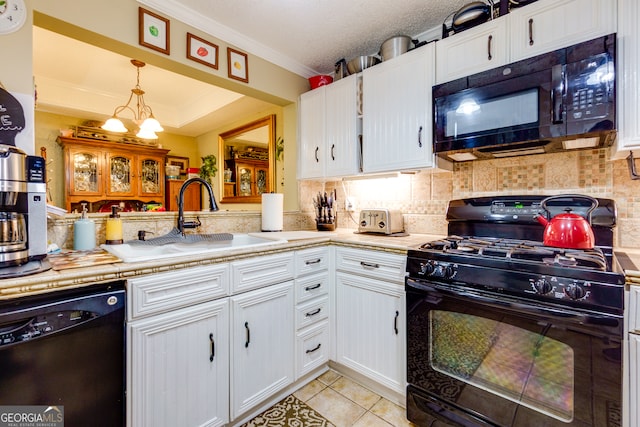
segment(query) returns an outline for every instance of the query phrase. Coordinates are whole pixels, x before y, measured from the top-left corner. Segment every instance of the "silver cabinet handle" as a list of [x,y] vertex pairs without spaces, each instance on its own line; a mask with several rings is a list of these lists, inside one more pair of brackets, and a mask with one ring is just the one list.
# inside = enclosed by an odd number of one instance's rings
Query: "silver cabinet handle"
[[491,51],[492,43],[492,35],[489,35],[488,38],[488,47],[487,45],[488,51],[488,60],[492,60],[492,55]]

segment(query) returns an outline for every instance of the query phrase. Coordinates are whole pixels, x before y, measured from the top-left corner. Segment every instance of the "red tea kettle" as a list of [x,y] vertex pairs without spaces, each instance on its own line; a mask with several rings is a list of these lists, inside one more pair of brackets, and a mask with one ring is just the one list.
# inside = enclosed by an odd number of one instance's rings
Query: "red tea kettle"
[[[595,245],[595,237],[589,221],[584,217],[577,214],[571,213],[572,209],[568,207],[564,209],[566,213],[559,214],[555,216],[549,221],[543,216],[538,214],[534,217],[539,223],[545,226],[543,237],[543,244],[546,246],[571,249],[593,249]],[[544,198],[541,202],[541,208],[550,214],[546,204],[551,200],[564,199],[568,197],[586,199],[592,203],[585,215],[589,218],[591,213],[598,205],[598,201],[592,197],[581,195],[561,195]]]

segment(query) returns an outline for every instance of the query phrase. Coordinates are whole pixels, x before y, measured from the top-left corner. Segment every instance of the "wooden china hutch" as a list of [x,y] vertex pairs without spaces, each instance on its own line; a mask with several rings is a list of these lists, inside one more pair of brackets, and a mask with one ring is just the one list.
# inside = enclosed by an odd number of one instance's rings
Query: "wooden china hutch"
[[103,205],[115,202],[124,202],[129,209],[139,210],[146,204],[154,203],[165,204],[165,158],[169,150],[158,148],[152,146],[118,142],[110,140],[100,140],[78,137],[59,137],[58,141],[64,149],[65,167],[66,209],[70,212],[76,210],[81,211],[81,203],[87,203],[89,212],[98,212]]

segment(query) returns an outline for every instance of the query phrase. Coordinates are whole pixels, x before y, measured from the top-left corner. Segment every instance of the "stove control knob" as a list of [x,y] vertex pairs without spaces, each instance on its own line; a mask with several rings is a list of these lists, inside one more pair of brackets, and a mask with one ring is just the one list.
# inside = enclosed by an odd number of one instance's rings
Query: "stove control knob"
[[541,278],[534,282],[533,286],[537,294],[543,295],[547,294],[553,290],[553,287],[551,283],[547,279],[543,278]]
[[384,229],[386,227],[386,223],[384,221],[380,221],[378,222],[378,226],[380,229]]
[[584,297],[586,294],[585,290],[582,287],[575,283],[571,284],[570,284],[565,287],[564,292],[570,299],[574,300],[578,300]]
[[446,264],[448,265],[444,266],[443,273],[443,277],[447,279],[449,279],[453,277],[456,273],[456,269],[454,265],[452,264]]
[[434,266],[432,261],[428,261],[430,262],[420,264],[420,274],[429,276],[433,274],[434,270]]
[[366,227],[368,225],[366,221],[367,220],[364,220],[360,221],[360,226],[362,227]]

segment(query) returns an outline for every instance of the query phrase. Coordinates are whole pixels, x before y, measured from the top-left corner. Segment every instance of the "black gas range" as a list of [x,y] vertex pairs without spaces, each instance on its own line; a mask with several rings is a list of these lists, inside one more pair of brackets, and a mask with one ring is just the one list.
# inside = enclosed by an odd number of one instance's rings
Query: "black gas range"
[[[612,250],[617,213],[614,200],[599,198],[597,208],[578,195],[563,196],[545,204],[547,212],[540,207],[545,196],[528,195],[471,198],[451,201],[447,211],[448,237],[425,243],[408,250],[406,279],[407,389],[407,418],[418,426],[509,427],[620,427],[622,408],[622,370],[621,355],[623,331],[624,276]],[[543,245],[544,228],[533,217],[544,212],[550,219],[568,209],[589,219],[595,238],[595,248],[586,250],[556,248]]]
[[[502,196],[455,200],[450,203],[447,215],[449,236],[441,240],[426,242],[408,252],[407,271],[410,278],[433,280],[450,283],[461,283],[469,287],[502,293],[518,297],[542,300],[564,305],[602,310],[621,314],[623,310],[624,276],[613,254],[613,236],[617,213],[614,200],[598,199],[598,206],[589,218],[596,238],[596,247],[588,250],[556,248],[542,245],[544,227],[533,218],[541,212],[540,203],[545,196]],[[547,207],[552,215],[562,213],[567,206],[579,215],[590,207],[582,199],[568,196]]]

